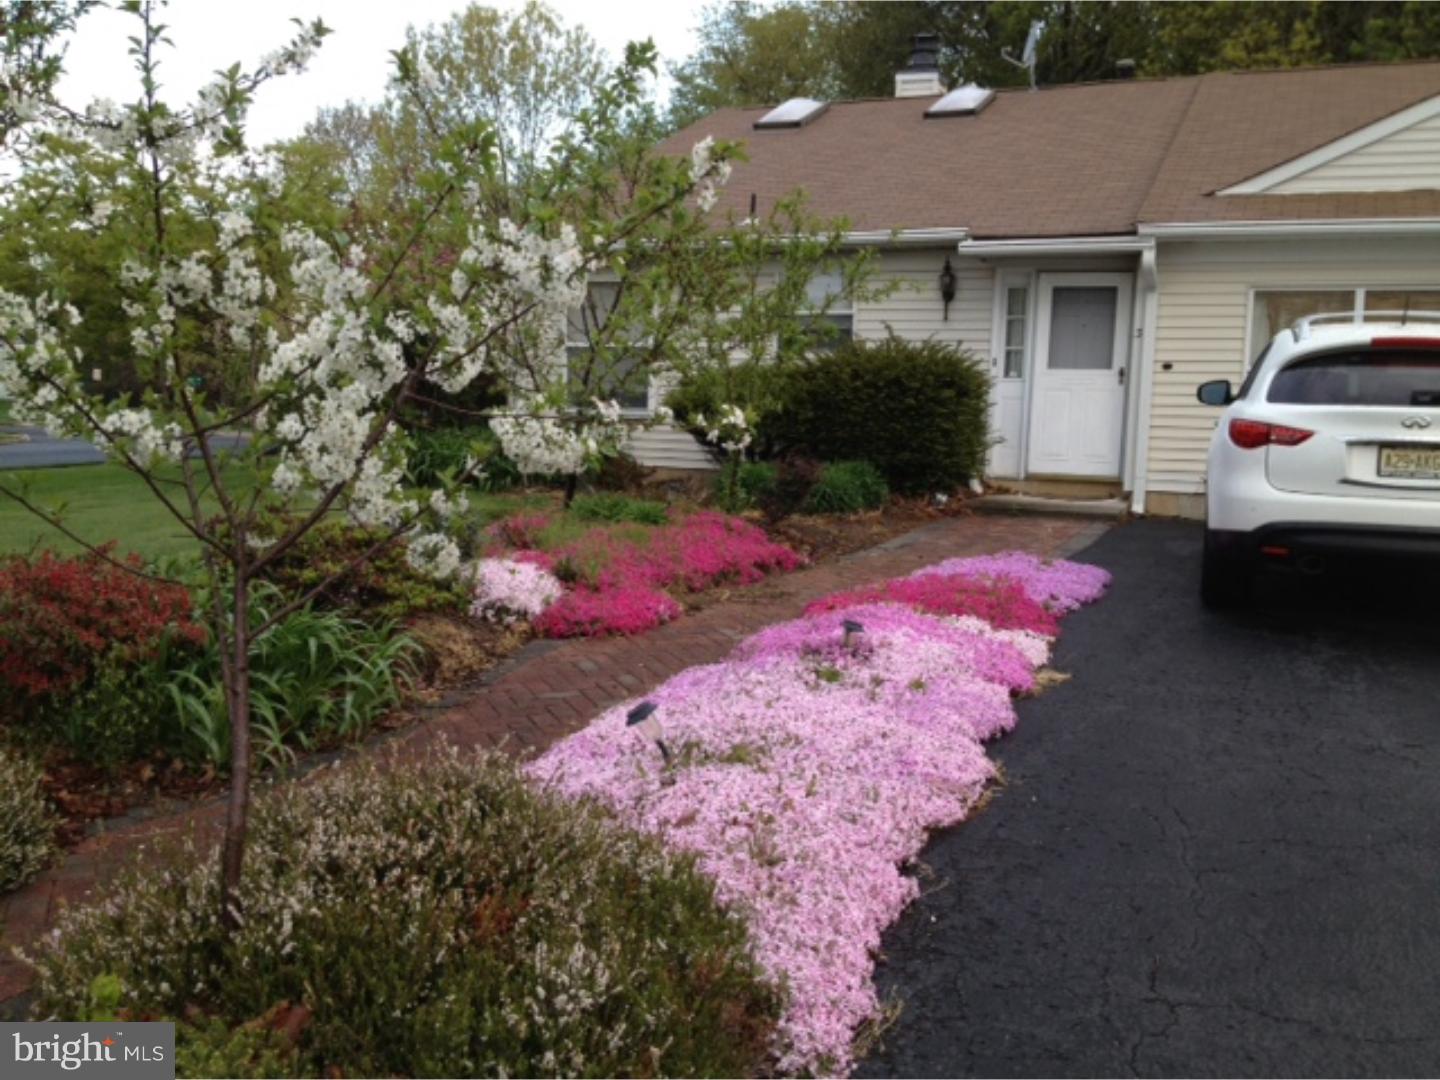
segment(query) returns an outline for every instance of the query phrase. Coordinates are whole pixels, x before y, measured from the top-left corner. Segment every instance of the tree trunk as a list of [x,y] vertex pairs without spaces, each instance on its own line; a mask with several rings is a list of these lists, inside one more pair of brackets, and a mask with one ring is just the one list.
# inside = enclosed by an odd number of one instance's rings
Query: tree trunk
[[237,569],[234,585],[234,601],[230,644],[232,652],[229,663],[225,665],[225,690],[231,738],[231,777],[222,850],[222,923],[232,928],[239,923],[238,895],[246,840],[249,812],[251,763],[248,581],[242,570]]
[[578,488],[578,474],[570,474],[566,480],[563,499],[562,508],[567,509],[570,507]]

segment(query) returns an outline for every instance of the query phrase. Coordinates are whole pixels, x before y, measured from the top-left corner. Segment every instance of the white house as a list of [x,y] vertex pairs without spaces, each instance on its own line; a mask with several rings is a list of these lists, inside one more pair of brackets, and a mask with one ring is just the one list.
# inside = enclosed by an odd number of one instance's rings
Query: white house
[[[855,337],[896,334],[952,342],[985,357],[994,375],[992,476],[1022,490],[1124,492],[1137,513],[1201,514],[1205,449],[1216,415],[1194,401],[1194,388],[1206,379],[1240,377],[1268,335],[1301,315],[1319,311],[1440,308],[1440,62],[1367,65],[1079,84],[1032,91],[964,87],[946,94],[926,48],[919,46],[893,98],[718,111],[673,136],[663,148],[680,154],[706,135],[745,142],[750,161],[737,166],[720,205],[741,215],[802,187],[817,215],[849,219],[853,244],[878,247],[880,275],[902,284],[885,299],[843,311]],[[658,430],[637,437],[633,451],[646,464],[703,468],[707,457],[686,433]],[[939,281],[948,261],[956,285],[946,304]]]

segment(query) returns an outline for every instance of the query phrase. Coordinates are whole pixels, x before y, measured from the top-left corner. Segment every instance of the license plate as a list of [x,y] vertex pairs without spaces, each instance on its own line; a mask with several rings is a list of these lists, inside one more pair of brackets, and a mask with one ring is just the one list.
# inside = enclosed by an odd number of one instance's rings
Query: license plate
[[1440,479],[1440,448],[1426,448],[1391,446],[1380,446],[1377,472],[1380,477],[1431,480]]

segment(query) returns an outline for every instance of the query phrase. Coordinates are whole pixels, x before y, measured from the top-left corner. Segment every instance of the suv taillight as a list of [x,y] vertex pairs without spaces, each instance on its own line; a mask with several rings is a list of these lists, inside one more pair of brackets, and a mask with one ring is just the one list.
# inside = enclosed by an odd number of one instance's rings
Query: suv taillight
[[1267,445],[1288,446],[1297,446],[1309,439],[1315,432],[1293,427],[1237,418],[1230,421],[1229,428],[1229,437],[1236,446],[1245,449],[1256,449]]

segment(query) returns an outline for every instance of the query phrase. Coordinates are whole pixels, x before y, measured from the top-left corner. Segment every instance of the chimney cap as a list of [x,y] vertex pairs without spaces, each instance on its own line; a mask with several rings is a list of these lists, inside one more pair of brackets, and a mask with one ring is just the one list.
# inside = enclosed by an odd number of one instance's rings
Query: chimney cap
[[913,35],[911,53],[905,71],[938,71],[939,67],[940,38],[939,34],[927,32]]

